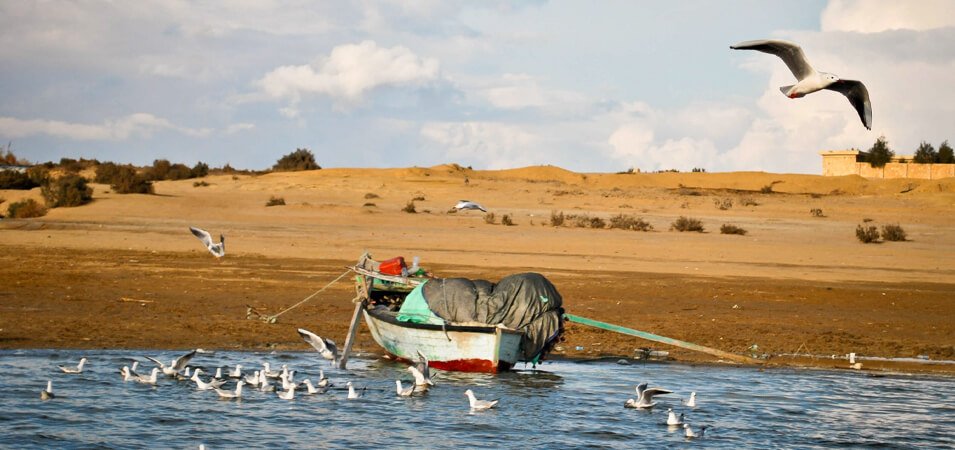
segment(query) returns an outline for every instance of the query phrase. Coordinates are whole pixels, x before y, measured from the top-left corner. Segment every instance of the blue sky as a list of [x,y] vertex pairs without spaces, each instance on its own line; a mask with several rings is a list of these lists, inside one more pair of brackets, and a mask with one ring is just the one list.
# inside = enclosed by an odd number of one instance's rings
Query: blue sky
[[[869,147],[882,134],[898,153],[911,153],[920,141],[955,140],[955,3],[946,1],[899,2],[878,0],[607,2],[561,1],[425,1],[342,2],[274,1],[0,2],[0,94],[0,139],[19,156],[35,161],[82,157],[147,165],[155,159],[261,169],[297,148],[310,148],[324,167],[405,167],[457,163],[483,170],[550,164],[581,172],[706,168],[710,171],[760,170],[777,172],[820,173],[819,150]],[[817,69],[865,82],[872,98],[874,130],[866,130],[845,98],[829,90],[791,101],[777,89],[794,81],[784,64],[772,55],[728,49],[731,44],[760,37],[797,41]]]

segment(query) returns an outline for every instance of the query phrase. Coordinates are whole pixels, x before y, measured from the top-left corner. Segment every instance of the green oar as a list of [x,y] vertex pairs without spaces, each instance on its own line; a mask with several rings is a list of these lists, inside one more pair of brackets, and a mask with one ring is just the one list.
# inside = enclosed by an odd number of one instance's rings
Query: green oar
[[709,354],[729,360],[743,363],[756,364],[762,364],[764,361],[749,357],[735,354],[667,337],[632,329],[571,314],[564,314],[565,319],[571,322],[638,337],[648,340],[662,343]]

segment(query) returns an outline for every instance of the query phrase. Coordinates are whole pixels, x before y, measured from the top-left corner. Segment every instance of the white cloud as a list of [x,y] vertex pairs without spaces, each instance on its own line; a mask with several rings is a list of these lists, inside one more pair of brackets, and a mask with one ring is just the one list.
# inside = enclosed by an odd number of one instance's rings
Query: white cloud
[[686,171],[697,167],[711,169],[718,164],[718,150],[712,142],[706,139],[697,139],[686,137],[666,139],[656,144],[654,129],[645,122],[632,122],[618,127],[610,136],[608,142],[612,149],[613,156],[629,163],[631,168],[636,168],[646,171],[676,169]]
[[419,57],[407,48],[400,46],[389,48],[379,47],[374,41],[364,41],[358,44],[347,44],[335,47],[328,56],[313,64],[279,67],[269,72],[258,82],[264,92],[275,98],[285,99],[297,104],[307,94],[321,94],[350,103],[358,102],[368,92],[382,86],[404,86],[419,87],[439,78],[439,64],[436,59]]
[[489,81],[478,82],[464,88],[474,91],[477,97],[487,102],[493,107],[506,110],[517,110],[527,108],[537,108],[546,113],[560,114],[577,110],[591,102],[587,97],[577,92],[550,88],[541,85],[541,81],[531,75],[506,73],[498,79]]
[[553,155],[543,153],[545,137],[537,132],[520,126],[491,122],[427,122],[421,128],[420,133],[423,138],[438,146],[440,157],[447,161],[465,161],[489,169],[501,169],[549,163]]
[[211,134],[211,129],[196,129],[178,126],[165,119],[146,113],[136,113],[117,120],[107,120],[101,125],[73,123],[53,120],[31,119],[26,120],[10,117],[0,117],[0,134],[13,138],[25,137],[39,135],[47,135],[78,140],[91,140],[122,141],[134,136],[147,137],[160,130],[172,130],[193,137],[204,137]]
[[236,124],[231,124],[222,132],[227,135],[235,134],[244,131],[256,129],[255,124],[249,123],[234,123]]
[[914,30],[925,30],[951,26],[955,26],[955,3],[949,0],[928,0],[908,1],[886,0],[831,0],[823,11],[821,17],[822,31],[846,31],[866,33],[874,33],[889,30],[905,29]]

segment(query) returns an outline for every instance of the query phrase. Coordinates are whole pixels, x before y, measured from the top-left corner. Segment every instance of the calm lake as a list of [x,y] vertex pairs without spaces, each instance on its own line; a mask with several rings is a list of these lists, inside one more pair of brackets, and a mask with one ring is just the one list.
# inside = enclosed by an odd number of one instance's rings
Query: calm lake
[[[361,400],[347,400],[344,389],[311,396],[300,390],[293,401],[279,399],[276,394],[247,389],[241,401],[223,401],[212,391],[198,391],[194,382],[181,382],[161,376],[157,387],[122,380],[118,369],[138,358],[142,374],[155,367],[144,355],[167,361],[186,352],[15,350],[0,352],[0,448],[198,448],[201,443],[207,449],[265,447],[278,448],[458,448],[465,447],[562,448],[597,447],[611,448],[703,446],[716,448],[767,447],[792,448],[881,446],[918,448],[955,446],[955,380],[941,377],[872,374],[864,372],[693,366],[671,363],[547,362],[534,369],[496,375],[436,372],[436,386],[422,396],[401,399],[395,395],[395,380],[412,381],[405,365],[377,359],[353,358],[347,371],[333,369],[314,352],[219,352],[196,355],[189,366],[204,368],[204,380],[220,366],[227,370],[240,363],[249,374],[266,362],[296,370],[295,380],[316,379],[321,368],[339,389],[348,381],[366,390]],[[675,392],[655,399],[660,403],[650,412],[623,408],[625,400],[635,397],[634,387],[643,381]],[[702,439],[686,440],[683,430],[666,426],[667,408],[684,413],[692,427],[710,426]],[[472,412],[463,391],[470,388],[482,399],[501,399],[496,409]],[[56,365],[74,366],[83,355],[90,359],[82,374],[61,374]],[[51,379],[56,397],[43,402],[39,394]],[[697,392],[697,408],[682,406],[692,390]]]

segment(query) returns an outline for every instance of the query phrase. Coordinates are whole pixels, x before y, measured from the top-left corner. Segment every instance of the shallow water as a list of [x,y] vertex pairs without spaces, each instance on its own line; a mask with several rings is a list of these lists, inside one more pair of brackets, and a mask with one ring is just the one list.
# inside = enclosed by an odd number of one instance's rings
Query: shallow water
[[[549,362],[531,370],[495,375],[440,372],[434,388],[422,397],[398,398],[394,391],[394,379],[412,380],[404,365],[376,359],[352,359],[348,372],[332,369],[314,353],[280,353],[220,352],[197,355],[191,363],[214,373],[216,366],[258,368],[266,361],[298,371],[294,379],[316,378],[320,367],[339,388],[347,381],[366,389],[363,399],[348,401],[342,389],[308,397],[301,390],[291,402],[248,388],[242,401],[222,401],[211,391],[197,391],[194,384],[162,378],[157,387],[123,381],[117,371],[133,357],[141,360],[140,373],[154,366],[141,356],[170,360],[183,352],[127,351],[0,351],[0,448],[196,448],[203,443],[207,449],[255,447],[296,448],[379,448],[383,446],[412,448],[505,447],[555,448],[586,447],[627,448],[696,445],[719,448],[746,447],[952,447],[955,443],[955,379],[899,375],[874,376],[865,372],[738,368],[657,363],[621,365],[611,362]],[[673,390],[674,394],[658,397],[659,405],[651,412],[623,408],[624,400],[634,397],[634,386],[643,381]],[[665,426],[667,409],[685,413],[690,424],[710,426],[702,440],[687,441],[682,431]],[[481,399],[501,398],[497,409],[471,413],[463,391],[471,387]],[[90,359],[82,375],[61,374],[56,365],[74,365],[82,355]],[[38,395],[50,378],[57,398],[43,402]],[[699,405],[695,410],[681,406],[690,391],[697,391]]]

